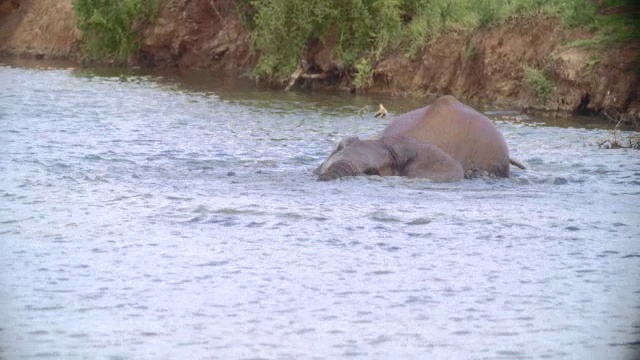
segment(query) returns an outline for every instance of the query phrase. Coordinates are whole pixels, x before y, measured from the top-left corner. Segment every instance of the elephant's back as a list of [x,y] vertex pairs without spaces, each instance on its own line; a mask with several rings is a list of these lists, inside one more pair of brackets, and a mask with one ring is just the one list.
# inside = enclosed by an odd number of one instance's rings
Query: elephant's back
[[409,136],[432,143],[462,163],[465,171],[476,167],[487,169],[500,168],[495,172],[508,174],[509,157],[506,142],[491,120],[474,109],[460,102],[452,96],[444,96],[439,98],[431,105],[409,112],[398,117],[384,130],[382,137]]
[[444,96],[439,98],[431,105],[408,112],[397,117],[384,131],[382,136],[410,136],[426,140],[432,138],[436,139],[445,134],[450,136],[455,135],[461,136],[466,130],[481,130],[484,128],[492,127],[490,120],[475,110],[461,103],[451,96]]

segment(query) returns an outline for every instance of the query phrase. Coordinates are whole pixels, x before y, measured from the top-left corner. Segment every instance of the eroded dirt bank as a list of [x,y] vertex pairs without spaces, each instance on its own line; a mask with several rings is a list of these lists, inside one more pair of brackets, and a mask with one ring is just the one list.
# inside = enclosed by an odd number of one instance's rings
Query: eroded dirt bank
[[[567,29],[555,18],[541,15],[536,17],[515,19],[496,27],[470,33],[452,32],[432,40],[420,55],[412,59],[399,55],[388,56],[375,66],[373,80],[368,89],[359,91],[430,97],[449,93],[468,101],[498,106],[550,111],[556,114],[600,114],[640,122],[640,79],[638,73],[638,44],[626,44],[600,52],[590,49],[566,46],[572,41],[595,36],[582,30]],[[155,23],[138,23],[134,28],[143,36],[141,51],[129,60],[129,65],[181,69],[207,69],[240,75],[249,73],[258,56],[250,52],[249,35],[238,17],[233,0],[166,0]],[[80,32],[76,29],[72,0],[20,0],[18,9],[15,0],[0,0],[0,20],[0,55],[6,56],[80,61]],[[304,54],[312,74],[337,74],[330,79],[344,90],[350,87],[348,74],[341,74],[340,66],[332,55],[330,37],[327,44],[317,43]],[[553,86],[550,95],[544,100],[525,79],[525,66],[546,70]],[[317,80],[301,80],[298,84],[324,86]]]
[[80,32],[76,28],[74,10],[71,0],[0,0],[0,8],[4,10],[0,12],[0,56],[16,56],[33,58],[78,60],[80,58],[79,45]]
[[[466,97],[476,103],[487,103],[499,106],[514,106],[572,114],[579,113],[587,115],[607,110],[610,115],[623,113],[638,119],[640,105],[638,95],[638,74],[632,70],[632,63],[638,51],[629,46],[612,49],[604,54],[597,54],[593,51],[564,45],[574,40],[585,38],[589,35],[576,30],[565,30],[557,19],[543,16],[534,18],[513,20],[495,28],[479,31],[472,35],[452,33],[439,37],[428,46],[420,58],[412,61],[402,56],[389,57],[376,67],[374,88],[394,92],[416,92],[431,95],[449,93]],[[551,92],[546,100],[539,96],[525,77],[525,66],[538,69],[547,69],[552,86]]]

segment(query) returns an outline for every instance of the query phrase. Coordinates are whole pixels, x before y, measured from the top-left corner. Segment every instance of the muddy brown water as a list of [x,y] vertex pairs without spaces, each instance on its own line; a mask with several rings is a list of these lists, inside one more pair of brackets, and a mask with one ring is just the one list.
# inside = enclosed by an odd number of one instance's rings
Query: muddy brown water
[[[47,69],[0,65],[0,272],[0,358],[13,359],[446,359],[634,359],[640,354],[640,153],[636,150],[602,150],[595,144],[612,132],[593,123],[532,119],[516,112],[486,110],[506,137],[513,156],[530,167],[525,172],[515,169],[511,179],[478,179],[446,184],[400,178],[360,177],[319,184],[311,173],[343,135],[376,136],[388,121],[371,117],[381,100],[393,115],[423,105],[418,101],[303,92],[287,93],[228,83],[210,76],[151,75],[57,68]],[[358,113],[365,105],[372,109],[363,116]]]

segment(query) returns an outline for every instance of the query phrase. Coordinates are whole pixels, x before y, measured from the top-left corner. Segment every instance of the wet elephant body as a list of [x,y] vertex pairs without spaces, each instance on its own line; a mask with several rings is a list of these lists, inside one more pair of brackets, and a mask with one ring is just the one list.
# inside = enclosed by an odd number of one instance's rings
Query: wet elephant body
[[[488,118],[474,109],[461,103],[451,96],[443,96],[430,105],[399,116],[384,130],[379,140],[361,140],[356,137],[347,138],[342,140],[323,164],[314,172],[319,176],[319,180],[330,180],[345,176],[369,175],[418,177],[430,179],[434,181],[456,181],[468,177],[482,176],[509,177],[510,158],[507,145],[502,135]],[[517,162],[511,162],[520,166]]]

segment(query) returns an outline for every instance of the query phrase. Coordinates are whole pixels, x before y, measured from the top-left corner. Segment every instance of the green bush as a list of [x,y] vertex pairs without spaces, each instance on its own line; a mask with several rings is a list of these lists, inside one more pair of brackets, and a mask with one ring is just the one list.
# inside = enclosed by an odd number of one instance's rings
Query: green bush
[[[251,28],[252,48],[261,54],[253,75],[258,77],[284,79],[295,70],[306,46],[318,40],[322,41],[331,36],[336,40],[335,56],[346,69],[355,69],[356,65],[362,68],[365,64],[372,69],[385,52],[403,53],[409,56],[417,55],[428,41],[442,32],[454,29],[468,30],[495,25],[511,17],[542,13],[546,13],[561,17],[569,26],[597,27],[597,11],[593,0],[292,0],[237,0],[243,4],[240,8],[250,6],[252,15],[246,22]],[[356,74],[364,73],[357,69]],[[354,79],[363,79],[358,75]],[[368,83],[362,80],[361,85]]]
[[251,39],[253,47],[260,52],[260,60],[254,71],[256,76],[285,77],[295,70],[305,47],[312,40],[324,40],[328,36],[335,36],[337,43],[336,52],[340,60],[347,66],[353,66],[356,60],[365,55],[377,58],[399,33],[401,26],[399,7],[400,0],[255,0],[252,4],[257,12],[252,22],[253,28]]
[[[307,47],[319,41],[333,40],[335,57],[345,72],[354,73],[358,86],[366,86],[378,61],[387,53],[403,54],[412,57],[419,54],[428,41],[441,33],[455,29],[464,31],[493,26],[513,17],[541,13],[560,17],[569,26],[579,26],[598,31],[599,37],[595,44],[638,40],[640,31],[632,13],[605,16],[598,15],[594,0],[225,0],[228,7],[235,7],[249,29],[252,49],[261,55],[253,72],[256,77],[280,80],[287,78],[297,67]],[[132,28],[137,22],[154,19],[159,11],[161,0],[74,0],[78,28],[82,31],[84,53],[89,58],[112,57],[122,62],[139,49],[140,37]],[[632,6],[633,0],[608,0],[606,6]]]
[[533,67],[525,66],[523,68],[525,81],[537,97],[545,101],[548,99],[552,92],[554,87],[552,82],[550,81],[542,70]]
[[370,84],[372,79],[373,73],[373,68],[370,62],[367,58],[363,58],[355,64],[355,69],[356,73],[353,81],[353,85],[357,88],[367,88]]
[[77,18],[77,26],[83,36],[83,50],[88,58],[97,58],[107,56],[113,56],[120,61],[126,60],[130,54],[134,53],[139,47],[140,40],[139,35],[132,30],[134,23],[139,20],[155,18],[159,11],[161,0],[74,0],[74,6]]

